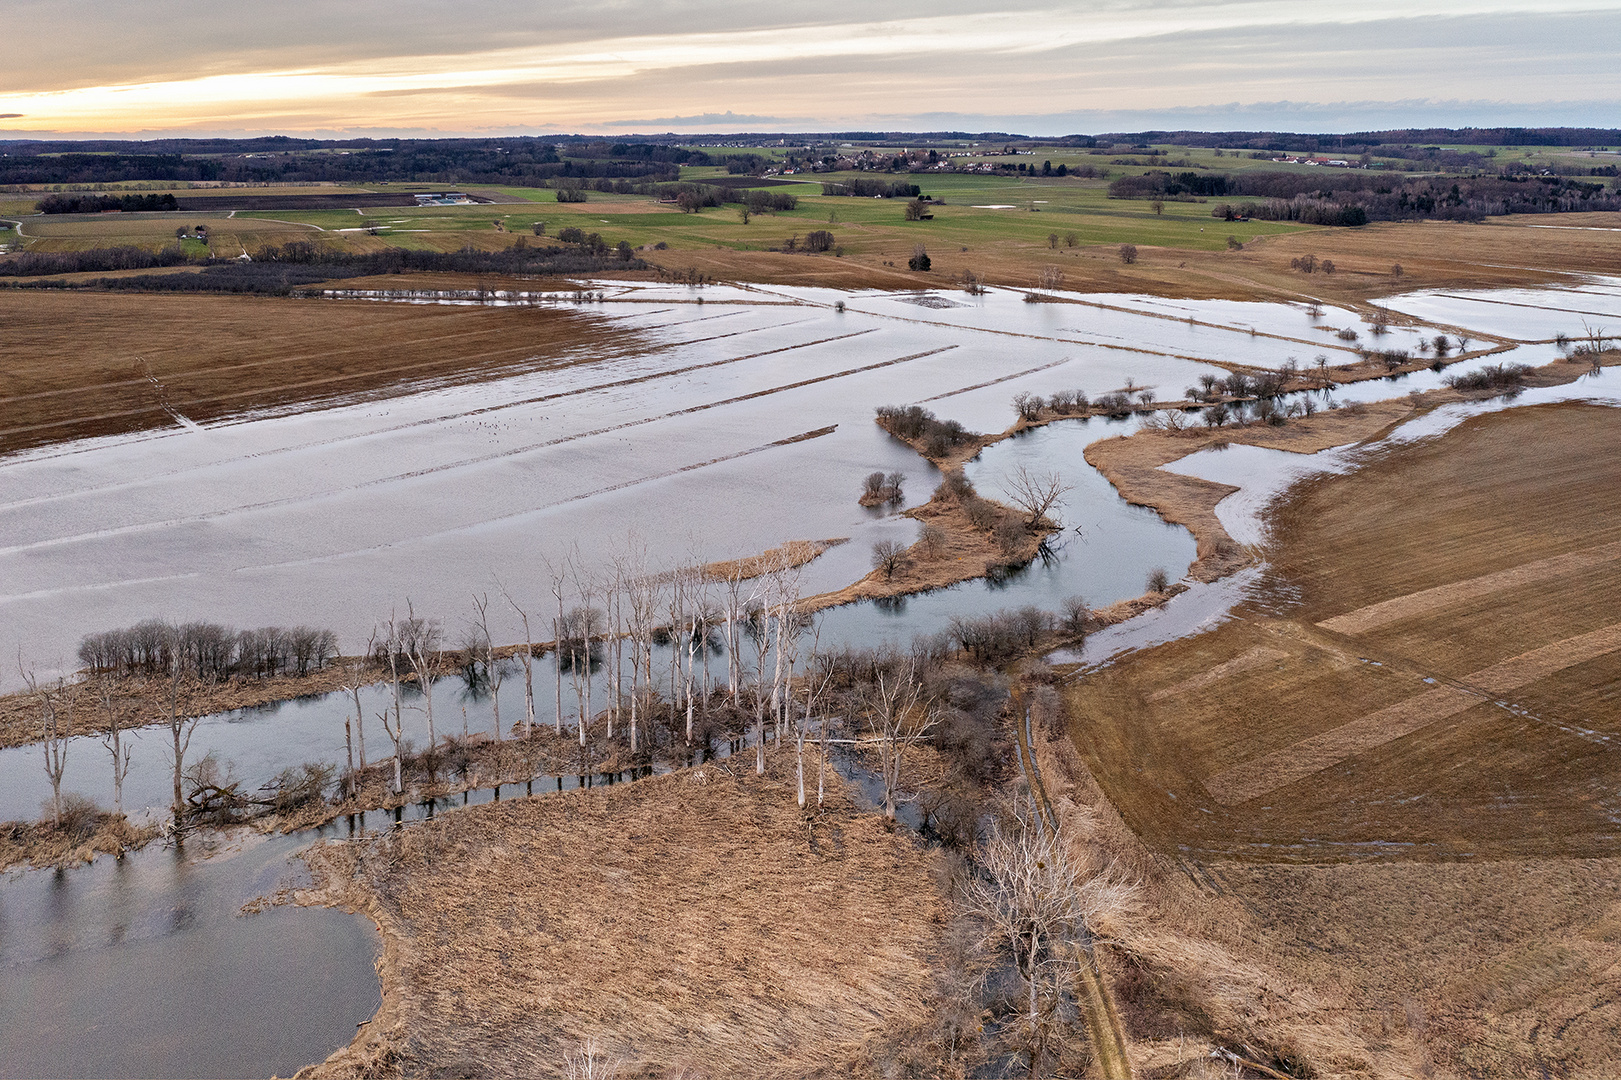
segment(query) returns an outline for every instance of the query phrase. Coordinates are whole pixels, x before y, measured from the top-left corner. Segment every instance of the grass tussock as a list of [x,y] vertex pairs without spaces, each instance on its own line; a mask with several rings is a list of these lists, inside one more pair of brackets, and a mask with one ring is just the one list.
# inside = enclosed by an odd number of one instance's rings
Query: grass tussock
[[92,861],[99,854],[119,855],[142,846],[157,835],[157,826],[138,827],[122,816],[102,811],[91,802],[79,796],[65,796],[60,822],[53,822],[49,816],[35,823],[13,822],[0,823],[0,870],[26,864],[33,867],[64,867]]

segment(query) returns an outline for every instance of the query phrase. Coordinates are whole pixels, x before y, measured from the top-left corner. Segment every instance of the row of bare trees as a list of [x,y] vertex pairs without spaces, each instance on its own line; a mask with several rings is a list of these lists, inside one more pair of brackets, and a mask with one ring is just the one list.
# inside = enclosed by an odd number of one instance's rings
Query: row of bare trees
[[[111,671],[93,672],[88,682],[62,677],[42,681],[34,669],[18,665],[27,693],[37,711],[45,772],[52,789],[51,805],[53,826],[61,827],[65,804],[61,789],[73,732],[73,720],[83,696],[88,692],[101,712],[102,743],[110,758],[115,817],[123,818],[123,784],[129,772],[133,749],[125,735],[131,728],[128,705],[120,679]],[[182,686],[189,674],[180,643],[179,628],[170,626],[170,641],[159,647],[167,662],[167,670],[152,673],[163,675],[160,698],[169,735],[173,782],[173,810],[177,824],[185,811],[184,779],[185,761],[197,718],[183,715],[180,707]]]
[[337,638],[331,630],[307,627],[267,627],[238,631],[221,625],[204,622],[176,624],[154,619],[133,626],[85,636],[78,649],[78,660],[93,674],[166,675],[176,664],[201,681],[217,681],[234,676],[261,678],[285,675],[304,676],[323,669],[337,654]]

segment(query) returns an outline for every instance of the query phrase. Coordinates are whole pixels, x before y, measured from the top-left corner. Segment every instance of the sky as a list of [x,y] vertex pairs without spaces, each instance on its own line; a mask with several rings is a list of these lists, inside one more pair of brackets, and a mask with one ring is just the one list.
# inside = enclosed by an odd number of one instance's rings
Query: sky
[[470,3],[381,0],[6,0],[7,47],[0,68],[0,137],[315,136],[885,130],[1007,131],[1041,135],[1164,128],[1344,131],[1413,126],[1621,126],[1621,0],[1112,0],[1007,8],[976,0],[895,0],[878,8],[849,0],[783,0],[766,4],[689,0],[476,0]]

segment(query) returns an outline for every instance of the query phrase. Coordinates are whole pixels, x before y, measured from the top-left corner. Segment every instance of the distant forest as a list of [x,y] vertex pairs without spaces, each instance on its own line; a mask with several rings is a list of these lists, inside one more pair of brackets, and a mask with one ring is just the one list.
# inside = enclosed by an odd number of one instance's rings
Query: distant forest
[[1528,175],[1484,175],[1468,177],[1418,177],[1404,180],[1391,174],[1325,168],[1310,174],[1264,171],[1236,174],[1155,171],[1116,179],[1109,187],[1110,197],[1144,199],[1244,199],[1219,205],[1217,216],[1296,221],[1307,224],[1354,226],[1381,220],[1479,220],[1490,215],[1621,210],[1621,192],[1606,190],[1603,184],[1556,176]]
[[711,165],[710,155],[664,144],[587,142],[563,144],[531,138],[320,142],[280,138],[255,140],[165,140],[157,142],[0,143],[0,185],[47,184],[95,184],[150,180],[186,182],[280,183],[409,181],[452,184],[469,183],[539,186],[562,178],[676,180],[681,165]]
[[[241,293],[281,295],[328,280],[415,271],[516,276],[585,275],[609,270],[646,269],[646,263],[635,257],[628,244],[610,247],[597,234],[581,235],[574,245],[546,247],[514,247],[499,251],[438,252],[395,249],[363,254],[342,254],[324,250],[303,240],[261,248],[252,259],[191,259],[176,245],[156,252],[134,247],[107,248],[73,252],[28,252],[0,264],[0,288],[86,288],[146,292]],[[50,275],[170,268],[191,265],[200,266],[199,272],[140,275],[67,283]]]

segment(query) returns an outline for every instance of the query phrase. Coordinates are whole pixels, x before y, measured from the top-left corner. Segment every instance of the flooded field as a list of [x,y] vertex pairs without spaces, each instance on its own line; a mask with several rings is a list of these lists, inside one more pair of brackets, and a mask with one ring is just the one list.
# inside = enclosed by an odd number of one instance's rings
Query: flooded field
[[[1214,305],[1201,323],[1092,304],[1025,304],[1017,293],[949,297],[950,309],[923,308],[904,295],[670,288],[609,289],[603,304],[583,304],[578,318],[611,324],[646,345],[636,356],[307,412],[258,416],[42,448],[0,462],[0,649],[45,670],[69,663],[82,634],[152,616],[258,625],[293,619],[333,627],[349,648],[408,596],[421,611],[452,619],[499,577],[521,601],[540,602],[540,562],[581,544],[595,554],[635,531],[658,564],[755,552],[791,539],[851,536],[855,542],[806,571],[807,591],[847,585],[873,538],[902,526],[855,506],[861,477],[874,469],[906,473],[908,502],[923,501],[934,484],[933,470],[871,423],[876,405],[919,401],[975,430],[1000,430],[1012,420],[1011,395],[1076,388],[1095,396],[1133,383],[1171,399],[1219,361],[1274,365],[1293,355],[1310,364],[1309,345],[1264,335],[1305,336],[1313,319],[1284,305]],[[1077,503],[1068,513],[1079,522],[1092,508]],[[1357,321],[1330,310],[1328,325]]]
[[[35,449],[0,460],[0,653],[45,671],[70,669],[82,635],[148,618],[332,626],[344,651],[358,650],[377,621],[406,606],[443,621],[453,642],[471,614],[470,594],[506,588],[532,611],[549,609],[545,561],[569,554],[600,569],[634,536],[654,569],[752,554],[794,539],[852,538],[803,568],[802,593],[838,589],[868,572],[873,541],[916,538],[915,521],[857,505],[862,476],[875,470],[906,474],[904,507],[926,501],[938,474],[871,422],[876,405],[920,403],[977,431],[1000,431],[1012,421],[1011,395],[1078,389],[1095,396],[1133,385],[1174,400],[1219,362],[1264,366],[1351,358],[1337,329],[1371,330],[1356,312],[1113,295],[1029,305],[1017,294],[845,294],[813,289],[607,286],[575,315],[644,343],[638,351],[597,362],[301,412],[287,410]],[[0,887],[0,1013],[23,1017],[0,1046],[3,1075],[249,1075],[292,1071],[342,1045],[376,1006],[372,931],[353,916],[281,909],[238,919],[236,909],[296,870],[286,861],[309,834],[246,844],[205,858],[161,848],[63,873],[14,873]],[[1195,555],[1192,536],[1124,500],[1081,456],[1091,441],[1130,432],[1139,421],[1060,421],[987,449],[965,472],[989,496],[1017,466],[1058,471],[1071,486],[1051,556],[1005,578],[828,610],[820,617],[822,645],[872,644],[946,630],[952,617],[1083,597],[1097,608],[1140,594],[1152,569],[1180,578]],[[197,727],[188,759],[215,751],[251,788],[291,764],[341,760],[350,698],[333,694],[207,717]],[[1542,364],[1557,354],[1547,340],[1621,306],[1621,290],[1601,281],[1586,289],[1459,297],[1403,297],[1388,307],[1524,345],[1488,359]],[[1244,486],[1217,511],[1235,538],[1255,542],[1259,508],[1296,475],[1346,465],[1339,450],[1311,458],[1235,446],[1178,462],[1176,469]],[[1094,636],[1081,659],[1093,662],[1218,623],[1254,580],[1248,574],[1189,591],[1158,612]],[[0,751],[0,820],[36,817],[49,790],[35,747]],[[138,732],[124,800],[132,814],[167,804],[171,774],[165,732]],[[490,731],[490,697],[449,677],[432,688],[439,732]],[[97,739],[72,742],[63,789],[109,803],[109,758]],[[192,1000],[222,1015],[205,1048],[151,1019],[149,1010]],[[1335,401],[1373,401],[1441,385],[1441,372],[1337,387]],[[362,691],[371,761],[389,749],[379,723],[385,689]],[[535,665],[537,722],[552,723],[554,669],[548,656]],[[1611,393],[1601,381],[1524,394],[1523,403]],[[1426,438],[1463,418],[1443,411],[1398,431],[1392,439]],[[522,679],[509,677],[500,693],[504,719],[523,715]],[[1429,327],[1392,330],[1381,347],[1407,347]],[[407,738],[426,740],[423,714],[406,708]],[[522,640],[505,609],[493,635]],[[107,1037],[69,1038],[89,1022]],[[339,827],[387,827],[383,816]]]

